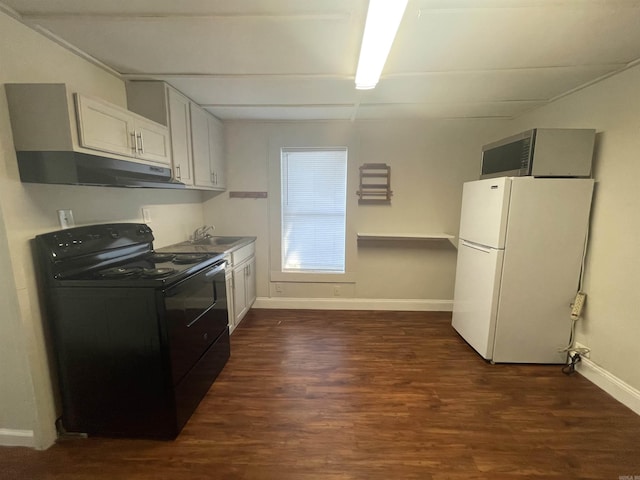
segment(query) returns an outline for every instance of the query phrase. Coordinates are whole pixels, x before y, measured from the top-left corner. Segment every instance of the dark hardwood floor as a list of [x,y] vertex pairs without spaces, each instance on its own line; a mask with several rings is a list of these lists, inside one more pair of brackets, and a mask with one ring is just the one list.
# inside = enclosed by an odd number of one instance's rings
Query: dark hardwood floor
[[139,479],[243,479],[306,480],[385,479],[456,480],[499,479],[617,479],[640,474],[640,417],[577,374],[565,377],[558,366],[512,365],[488,365],[450,327],[450,313],[252,310],[232,337],[232,358],[175,442],[101,438],[63,439],[43,453],[23,448],[0,448],[0,478],[4,480],[25,479]]

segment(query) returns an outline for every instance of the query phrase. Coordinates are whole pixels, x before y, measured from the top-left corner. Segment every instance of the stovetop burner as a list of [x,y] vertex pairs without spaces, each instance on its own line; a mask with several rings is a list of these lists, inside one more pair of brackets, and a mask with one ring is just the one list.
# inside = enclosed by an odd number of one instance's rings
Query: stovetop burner
[[141,267],[114,267],[99,272],[98,275],[103,278],[122,278],[129,277],[140,274],[144,269]]
[[192,254],[177,254],[173,260],[173,263],[178,264],[188,264],[200,262],[210,257],[210,255],[203,253],[196,253]]
[[166,277],[175,273],[179,270],[169,267],[146,268],[137,266],[132,266],[119,267],[111,268],[98,272],[98,277],[107,279],[128,278],[135,277],[150,278],[161,278]]
[[172,253],[160,253],[154,252],[149,258],[151,261],[159,263],[162,262],[167,262],[172,261],[175,257],[176,255]]
[[142,277],[147,278],[160,278],[165,277],[171,275],[178,271],[174,268],[168,267],[162,268],[143,269],[142,273]]

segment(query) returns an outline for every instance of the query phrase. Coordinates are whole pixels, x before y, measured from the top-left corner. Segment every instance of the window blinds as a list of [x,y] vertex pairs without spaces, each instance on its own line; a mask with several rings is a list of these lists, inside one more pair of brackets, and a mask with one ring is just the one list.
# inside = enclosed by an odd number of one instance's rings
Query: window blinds
[[281,219],[282,271],[309,272],[344,273],[345,269],[346,182],[347,166],[347,148],[338,148],[334,149],[281,149],[281,180],[282,204]]

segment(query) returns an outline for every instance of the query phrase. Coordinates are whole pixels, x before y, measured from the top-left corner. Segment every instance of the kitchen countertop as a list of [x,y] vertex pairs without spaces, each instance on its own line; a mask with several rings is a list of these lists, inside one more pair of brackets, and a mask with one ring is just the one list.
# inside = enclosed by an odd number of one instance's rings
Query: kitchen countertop
[[253,242],[255,242],[257,237],[247,236],[211,236],[202,241],[196,242],[187,241],[155,249],[156,252],[161,253],[215,253],[224,254],[229,253]]

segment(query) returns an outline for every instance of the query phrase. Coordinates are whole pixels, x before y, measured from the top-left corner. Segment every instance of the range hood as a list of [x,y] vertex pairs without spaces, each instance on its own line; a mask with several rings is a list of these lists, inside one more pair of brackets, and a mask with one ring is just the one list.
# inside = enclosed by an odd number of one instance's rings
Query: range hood
[[184,184],[173,180],[170,168],[149,165],[128,161],[71,151],[17,151],[17,157],[21,181],[31,183],[104,186],[150,188],[185,188]]

